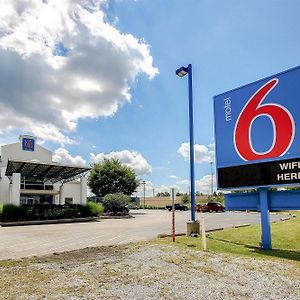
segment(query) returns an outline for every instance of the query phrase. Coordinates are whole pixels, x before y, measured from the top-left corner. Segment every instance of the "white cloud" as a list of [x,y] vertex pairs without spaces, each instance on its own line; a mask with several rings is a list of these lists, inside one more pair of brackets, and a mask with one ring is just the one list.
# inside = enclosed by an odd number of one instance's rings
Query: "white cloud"
[[[211,175],[205,175],[200,179],[195,181],[195,189],[201,193],[206,194],[211,194]],[[182,179],[184,180],[177,181],[176,183],[179,187],[179,190],[185,192],[189,192],[190,188],[190,180],[186,179]],[[213,178],[213,191],[216,191],[216,176],[214,173]]]
[[208,144],[208,147],[209,149],[214,151],[215,147],[215,142],[211,142],[213,143]]
[[186,179],[182,179],[184,180],[177,181],[176,184],[178,184],[178,185],[186,187],[186,186],[190,186],[190,180]]
[[[156,186],[150,181],[146,181],[145,188],[145,196],[148,197],[152,197],[157,195],[157,193],[166,192],[170,193],[170,191],[171,187],[164,185]],[[133,195],[141,198],[143,198],[144,194],[144,187],[142,183],[137,189],[136,193]],[[172,187],[174,187],[173,185]]]
[[[204,175],[200,180],[196,180],[195,186],[196,184],[196,190],[204,194],[211,194],[211,179],[212,179],[211,175]],[[214,173],[213,178],[213,191],[216,191],[216,177]]]
[[95,118],[107,116],[111,116],[117,112],[120,105],[130,101],[130,89],[138,74],[143,73],[152,79],[159,71],[153,67],[153,59],[148,45],[130,34],[122,33],[106,22],[103,8],[108,0],[66,0],[62,1],[52,0],[45,1],[37,0],[0,0],[0,59],[1,63],[0,76],[0,126],[2,130],[7,132],[17,129],[28,130],[40,138],[55,141],[62,144],[75,142],[69,136],[70,132],[75,131],[79,118]]
[[[145,181],[145,197],[153,197],[153,195],[156,195],[157,191],[154,185],[151,181]],[[134,196],[138,196],[137,197],[143,198],[144,194],[144,185],[141,183],[134,194]]]
[[82,165],[86,165],[86,161],[80,156],[71,156],[67,149],[63,148],[59,148],[55,150],[53,156],[53,161],[65,164]]
[[101,153],[97,154],[91,153],[91,160],[94,162],[99,162],[103,161],[104,158],[115,158],[119,160],[124,164],[134,169],[137,175],[144,175],[148,174],[152,172],[152,168],[150,164],[147,161],[140,153],[134,151],[124,150],[122,151],[116,152],[112,152],[108,154]]
[[[214,151],[210,149],[206,146],[205,145],[195,144],[194,147],[195,158],[195,162],[199,163],[208,162],[214,161]],[[182,143],[177,151],[177,153],[184,157],[185,159],[189,159],[190,155],[189,154],[189,150],[190,144],[188,143]]]
[[[163,185],[161,185],[155,188],[155,194],[163,192],[167,192],[170,193],[170,191],[171,187],[169,186]],[[172,187],[174,187],[173,185]]]
[[170,175],[169,178],[174,179],[178,179],[178,176],[174,175]]

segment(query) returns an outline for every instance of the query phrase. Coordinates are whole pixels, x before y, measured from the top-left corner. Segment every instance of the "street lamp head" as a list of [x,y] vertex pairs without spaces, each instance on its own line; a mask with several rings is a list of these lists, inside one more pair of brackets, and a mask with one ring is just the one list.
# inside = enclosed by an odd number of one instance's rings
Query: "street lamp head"
[[180,77],[184,77],[187,73],[188,75],[188,68],[184,67],[182,67],[176,70],[176,75]]

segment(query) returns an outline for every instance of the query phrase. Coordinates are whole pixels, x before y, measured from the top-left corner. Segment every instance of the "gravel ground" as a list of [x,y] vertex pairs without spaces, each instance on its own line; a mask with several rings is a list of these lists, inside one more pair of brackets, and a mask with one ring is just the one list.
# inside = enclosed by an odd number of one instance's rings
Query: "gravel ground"
[[133,244],[118,246],[90,248],[39,258],[0,262],[0,299],[131,299],[231,299],[300,299],[300,271],[299,264],[280,260],[265,260],[209,253],[174,246],[148,243],[144,244]]

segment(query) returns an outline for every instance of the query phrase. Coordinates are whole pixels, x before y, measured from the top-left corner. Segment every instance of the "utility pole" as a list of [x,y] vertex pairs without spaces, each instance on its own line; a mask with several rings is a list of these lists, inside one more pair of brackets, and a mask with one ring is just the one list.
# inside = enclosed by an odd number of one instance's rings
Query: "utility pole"
[[143,204],[145,210],[145,188],[146,182],[144,181],[142,181],[143,187],[143,194],[144,206]]
[[211,197],[213,197],[213,161],[210,162],[211,166]]

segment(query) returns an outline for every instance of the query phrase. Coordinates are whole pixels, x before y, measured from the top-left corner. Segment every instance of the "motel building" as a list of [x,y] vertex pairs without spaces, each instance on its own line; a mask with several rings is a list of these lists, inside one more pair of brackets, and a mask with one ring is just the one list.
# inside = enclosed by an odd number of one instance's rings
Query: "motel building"
[[52,161],[52,152],[37,144],[35,137],[27,135],[20,135],[19,142],[1,146],[0,171],[0,203],[10,203],[15,205],[47,203],[54,204],[86,204],[87,192],[87,185],[86,174],[91,168],[84,166],[66,165],[58,163]]

